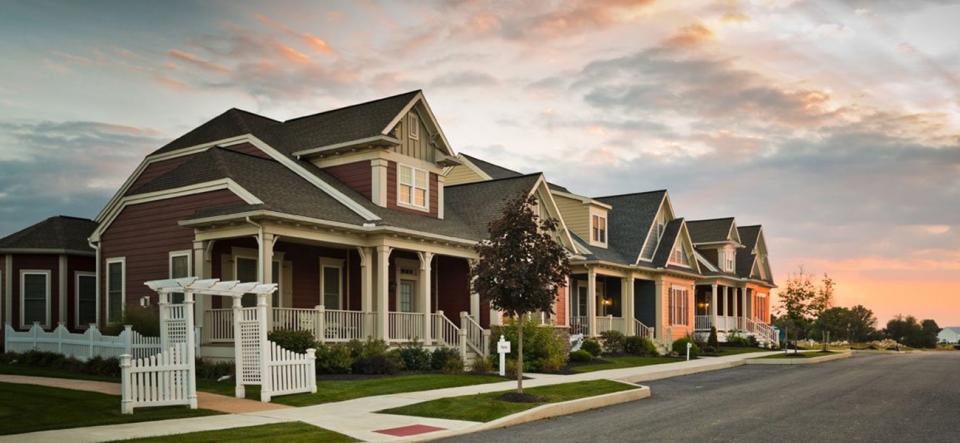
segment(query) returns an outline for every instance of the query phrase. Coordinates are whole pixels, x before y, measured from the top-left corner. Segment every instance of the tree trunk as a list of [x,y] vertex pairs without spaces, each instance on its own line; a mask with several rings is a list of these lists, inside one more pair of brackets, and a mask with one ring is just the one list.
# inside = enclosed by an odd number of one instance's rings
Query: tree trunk
[[517,373],[518,390],[518,394],[523,394],[522,378],[523,380],[523,346],[524,314],[520,314],[518,324],[518,350]]

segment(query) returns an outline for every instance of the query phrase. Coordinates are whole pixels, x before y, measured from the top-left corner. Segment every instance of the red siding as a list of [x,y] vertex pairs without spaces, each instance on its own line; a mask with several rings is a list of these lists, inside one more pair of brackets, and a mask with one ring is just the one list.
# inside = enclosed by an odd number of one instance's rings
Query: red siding
[[156,294],[143,285],[145,281],[167,278],[169,274],[169,251],[192,249],[194,234],[193,228],[179,226],[178,222],[188,217],[198,210],[245,203],[228,189],[139,204],[126,207],[101,236],[101,250],[103,277],[101,281],[101,323],[106,317],[106,259],[126,257],[126,304],[137,303],[142,296],[150,296],[153,303],[157,301]]
[[66,318],[67,327],[73,330],[77,329],[79,325],[76,324],[76,272],[95,272],[96,261],[95,257],[85,256],[67,256],[67,320]]
[[161,161],[156,161],[149,164],[133,182],[127,192],[127,196],[133,191],[160,176],[170,171],[193,158],[197,154],[181,156]]
[[470,298],[469,265],[466,259],[439,255],[435,260],[433,272],[436,277],[436,288],[438,296],[436,310],[443,310],[446,317],[456,325],[460,326],[460,312],[470,312]]
[[12,301],[11,306],[13,325],[14,329],[29,329],[30,325],[22,325],[20,321],[21,317],[21,270],[41,270],[50,272],[50,327],[54,328],[59,320],[59,255],[45,254],[13,254],[13,260],[12,275],[5,278],[11,278],[12,288]]
[[254,156],[267,159],[272,159],[272,157],[268,154],[257,147],[249,143],[242,143],[240,144],[224,147],[224,149],[231,150],[237,152],[243,153]]
[[372,199],[372,167],[369,160],[364,160],[353,163],[325,168],[324,170],[338,179],[348,186],[356,190],[368,199]]
[[421,211],[398,205],[398,191],[397,162],[389,162],[387,172],[387,207],[390,209],[436,218],[438,217],[439,188],[437,175],[433,173],[429,173],[429,212]]

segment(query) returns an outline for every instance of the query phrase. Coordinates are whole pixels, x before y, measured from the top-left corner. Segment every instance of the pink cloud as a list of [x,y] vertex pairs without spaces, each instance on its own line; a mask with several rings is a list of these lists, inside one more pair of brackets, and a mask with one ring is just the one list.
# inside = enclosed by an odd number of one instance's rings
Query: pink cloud
[[222,65],[202,58],[194,54],[174,49],[167,51],[167,55],[205,69],[218,72],[230,72],[230,69]]

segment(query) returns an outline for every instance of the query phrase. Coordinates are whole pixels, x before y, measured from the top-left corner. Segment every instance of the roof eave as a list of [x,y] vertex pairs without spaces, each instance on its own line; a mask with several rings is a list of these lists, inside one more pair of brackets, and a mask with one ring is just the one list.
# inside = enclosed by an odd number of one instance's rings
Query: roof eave
[[378,135],[376,136],[343,142],[294,152],[293,156],[309,158],[317,156],[340,153],[352,150],[368,148],[390,148],[400,146],[402,142],[397,138],[385,135]]

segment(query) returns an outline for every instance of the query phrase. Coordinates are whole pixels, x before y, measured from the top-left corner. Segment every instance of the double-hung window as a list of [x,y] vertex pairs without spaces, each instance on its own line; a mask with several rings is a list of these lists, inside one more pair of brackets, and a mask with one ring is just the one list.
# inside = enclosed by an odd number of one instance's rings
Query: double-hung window
[[125,291],[125,258],[107,259],[107,322],[121,322],[124,307]]
[[607,227],[606,222],[606,218],[602,216],[598,215],[592,215],[592,241],[599,243],[606,243]]
[[400,205],[411,206],[422,209],[428,209],[428,180],[429,176],[427,171],[404,165],[398,165],[398,201]]
[[729,248],[724,250],[725,264],[724,270],[730,272],[734,271],[735,251]]
[[[169,278],[174,279],[187,277],[190,275],[191,261],[191,251],[176,251],[169,254]],[[184,293],[171,293],[171,302],[175,304],[182,304],[184,299]]]
[[21,326],[28,327],[34,323],[38,323],[43,327],[50,327],[50,293],[51,273],[47,270],[23,270],[21,274]]
[[343,283],[342,279],[343,271],[343,260],[327,258],[320,258],[321,276],[321,301],[327,310],[339,310],[344,309],[343,302]]
[[86,273],[78,272],[76,275],[75,287],[76,297],[76,328],[82,328],[97,323],[96,277],[94,273]]
[[673,287],[670,290],[670,294],[668,303],[669,319],[671,325],[688,325],[688,308],[687,291],[685,288]]

